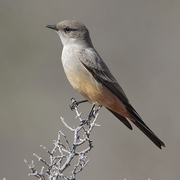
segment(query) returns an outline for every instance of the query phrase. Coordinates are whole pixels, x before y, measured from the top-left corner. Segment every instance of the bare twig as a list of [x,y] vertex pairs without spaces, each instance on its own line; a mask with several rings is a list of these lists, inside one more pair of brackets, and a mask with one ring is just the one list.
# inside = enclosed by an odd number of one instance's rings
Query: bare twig
[[[74,143],[70,144],[67,138],[62,131],[58,131],[58,139],[53,141],[54,147],[51,152],[45,147],[41,145],[41,146],[48,154],[50,158],[50,162],[49,163],[47,162],[42,158],[34,153],[34,156],[40,161],[47,167],[46,173],[47,179],[52,180],[58,179],[59,178],[63,178],[67,180],[75,180],[76,178],[76,174],[77,174],[83,170],[87,165],[89,161],[87,154],[92,148],[93,147],[92,142],[90,138],[93,128],[99,126],[96,122],[98,115],[98,111],[100,108],[100,106],[96,108],[93,107],[87,119],[81,119],[82,113],[79,113],[78,108],[75,99],[72,99],[73,107],[71,105],[71,109],[76,109],[75,110],[76,114],[76,118],[79,119],[79,125],[76,127],[70,127],[61,116],[61,120],[65,127],[70,130],[73,134],[73,142]],[[42,167],[40,173],[36,170],[33,162],[33,160],[31,164],[29,163],[25,160],[25,162],[28,166],[31,171],[32,172],[28,175],[30,176],[34,176],[38,178],[40,180],[45,180],[44,167]],[[74,165],[72,170],[70,171],[71,175],[65,175],[64,172],[70,165],[70,164],[74,158],[74,157],[78,157],[77,159],[77,163]],[[79,151],[78,152],[77,147],[79,147],[87,142],[87,147],[86,147]],[[65,141],[65,143],[61,143],[62,141],[62,137]],[[80,132],[84,132],[81,138]],[[55,154],[58,153],[58,155]],[[92,122],[89,121],[91,120]]]

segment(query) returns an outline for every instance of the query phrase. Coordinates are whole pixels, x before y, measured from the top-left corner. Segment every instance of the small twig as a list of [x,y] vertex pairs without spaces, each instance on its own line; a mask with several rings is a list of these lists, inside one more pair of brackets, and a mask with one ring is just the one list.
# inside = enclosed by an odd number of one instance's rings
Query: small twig
[[61,117],[60,116],[61,120],[65,126],[66,127],[72,131],[73,132],[76,130],[72,128],[63,120],[65,119]]
[[39,161],[43,162],[43,163],[49,167],[50,167],[50,164],[48,163],[36,154],[34,152],[33,156],[35,156],[38,160]]
[[31,164],[29,163],[24,159],[24,161],[28,166],[30,170],[31,168],[31,173],[28,174],[28,176],[35,176],[36,177],[40,180],[45,180],[44,173],[43,172],[44,168],[42,165],[41,171],[39,174],[35,168],[34,169],[34,165],[33,162],[34,164],[33,160]]
[[[33,155],[46,166],[47,166],[46,174],[49,180],[55,180],[61,177],[65,179],[66,180],[75,180],[76,178],[76,174],[82,171],[85,167],[88,164],[89,160],[87,157],[87,153],[92,149],[93,145],[92,146],[92,141],[90,138],[93,128],[98,126],[100,125],[96,124],[99,109],[101,108],[100,106],[95,109],[93,105],[87,119],[85,120],[84,121],[81,117],[82,115],[81,111],[79,114],[78,107],[79,103],[78,101],[77,103],[75,99],[72,99],[72,100],[73,105],[69,106],[76,111],[76,118],[79,119],[79,125],[76,127],[70,127],[61,116],[61,120],[65,127],[70,130],[73,134],[73,141],[72,146],[69,142],[67,138],[63,132],[61,131],[58,132],[58,139],[53,141],[54,147],[50,152],[46,147],[41,145],[41,146],[48,154],[50,158],[50,163],[46,162],[43,158],[34,153]],[[45,167],[42,167],[40,173],[34,168],[33,160],[31,164],[29,164],[25,159],[25,162],[31,170],[31,172],[29,175],[37,177],[40,180],[45,180],[45,177],[43,172],[44,168]],[[71,175],[69,176],[64,175],[63,172],[69,167],[72,161],[75,156],[78,157],[78,161],[74,166],[71,172]],[[87,141],[87,147],[86,147],[82,150],[78,152],[77,147],[81,146],[81,145],[86,143]],[[82,131],[84,132],[82,136],[78,134]],[[65,141],[65,143],[62,143],[62,137]],[[55,155],[55,153],[59,153],[59,155]],[[80,103],[85,102],[87,101],[81,101],[82,102]],[[88,122],[88,126],[86,125]]]

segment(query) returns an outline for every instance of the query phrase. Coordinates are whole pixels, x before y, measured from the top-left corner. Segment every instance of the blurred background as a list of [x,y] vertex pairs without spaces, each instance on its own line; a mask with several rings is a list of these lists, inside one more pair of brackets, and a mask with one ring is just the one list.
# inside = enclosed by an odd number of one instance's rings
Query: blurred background
[[[23,159],[34,160],[36,167],[39,171],[42,164],[33,157],[34,152],[48,160],[46,153],[40,148],[41,144],[51,150],[53,146],[52,141],[57,138],[58,130],[62,130],[71,140],[72,135],[61,122],[59,117],[63,116],[68,124],[73,125],[75,120],[75,113],[69,110],[70,98],[75,97],[78,101],[83,98],[72,88],[65,76],[60,59],[62,48],[60,40],[57,34],[51,30],[44,27],[45,24],[54,24],[67,19],[74,19],[83,22],[90,31],[91,38],[95,47],[127,94],[132,104],[147,124],[168,147],[160,150],[143,134],[134,126],[133,132],[129,130],[111,114],[105,108],[101,109],[98,122],[102,127],[95,128],[92,135],[94,147],[88,155],[90,161],[87,167],[77,176],[77,180],[84,179],[88,180],[97,179],[102,180],[107,179],[148,180],[146,179],[159,180],[180,179],[180,120],[179,115],[180,97],[179,93],[180,85],[179,77],[180,73],[180,0],[153,0],[149,1],[137,0],[93,0],[89,1],[79,0],[35,0],[27,1],[21,0],[15,1],[11,0],[5,1],[1,0],[0,13],[0,115],[1,122],[0,129],[0,179],[6,176],[7,180],[34,179],[36,177],[28,177],[29,170]],[[85,104],[85,111],[89,111],[92,106]],[[84,118],[88,114],[83,111]]]

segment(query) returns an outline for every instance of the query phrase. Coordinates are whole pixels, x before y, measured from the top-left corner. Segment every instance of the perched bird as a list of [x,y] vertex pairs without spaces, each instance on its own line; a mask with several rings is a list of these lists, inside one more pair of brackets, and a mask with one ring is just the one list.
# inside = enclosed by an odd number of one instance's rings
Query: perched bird
[[85,25],[80,22],[73,20],[66,20],[54,25],[46,25],[46,27],[55,30],[58,34],[61,40],[63,45],[62,58],[61,58],[65,73],[69,81],[75,90],[77,91],[90,103],[98,105],[101,105],[105,107],[130,129],[132,130],[132,127],[128,120],[134,123],[154,144],[160,148],[165,145],[149,128],[142,120],[140,116],[132,106],[123,90],[115,78],[112,74],[107,66],[93,46],[90,37],[89,32]]

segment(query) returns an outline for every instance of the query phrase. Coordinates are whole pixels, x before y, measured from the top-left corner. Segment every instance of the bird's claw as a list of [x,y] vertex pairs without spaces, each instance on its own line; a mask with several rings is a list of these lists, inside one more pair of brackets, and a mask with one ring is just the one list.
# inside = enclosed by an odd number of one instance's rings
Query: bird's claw
[[86,102],[88,102],[88,100],[76,101],[76,99],[72,97],[71,99],[72,103],[70,106],[71,110],[73,110],[78,107],[79,104]]
[[80,102],[76,101],[76,99],[72,97],[71,99],[72,103],[73,104],[69,105],[70,109],[73,110],[77,107],[78,107],[79,103]]

